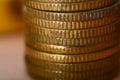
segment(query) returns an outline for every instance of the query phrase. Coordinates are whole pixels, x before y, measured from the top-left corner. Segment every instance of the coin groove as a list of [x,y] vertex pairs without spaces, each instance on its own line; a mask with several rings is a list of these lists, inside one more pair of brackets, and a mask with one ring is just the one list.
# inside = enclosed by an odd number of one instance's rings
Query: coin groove
[[91,70],[89,71],[96,70],[107,69],[108,67],[113,66],[118,63],[118,59],[119,59],[117,54],[115,54],[115,55],[99,61],[90,62],[86,63],[78,63],[70,64],[72,63],[68,64],[62,63],[57,63],[45,61],[40,60],[32,58],[33,57],[26,56],[26,63],[30,63],[31,65],[35,65],[39,67],[51,70],[60,71],[58,70],[63,71],[86,71]]
[[31,43],[31,42],[35,43],[36,41],[36,45],[38,43],[44,43],[52,45],[68,46],[76,46],[74,47],[86,46],[91,45],[100,44],[100,43],[108,41],[113,40],[114,37],[116,39],[118,36],[118,32],[115,32],[107,35],[106,35],[94,37],[88,38],[59,38],[44,36],[34,35],[30,33],[27,33],[27,35],[28,35],[26,40]]
[[63,46],[53,45],[42,43],[38,42],[40,43],[33,42],[29,42],[29,41],[26,43],[27,45],[32,47],[38,50],[48,52],[59,54],[74,54],[87,53],[96,51],[101,50],[108,47],[112,46],[119,43],[117,42],[119,41],[115,41],[118,39],[114,38],[116,39],[110,41],[106,41],[100,44],[85,46],[80,46],[82,47],[78,46],[80,47],[75,47]]
[[61,62],[67,63],[82,62],[87,62],[103,59],[109,57],[113,55],[118,52],[119,49],[117,45],[116,45],[111,48],[98,52],[85,54],[73,55],[64,55],[60,54],[62,55],[56,54],[55,54],[44,52],[39,51],[31,48],[27,46],[26,48],[26,52],[28,56],[30,56],[34,58],[46,61],[56,62],[63,63]]
[[24,7],[25,9],[24,10],[24,14],[35,17],[42,19],[48,20],[63,21],[85,21],[97,19],[108,17],[110,17],[116,15],[120,15],[118,14],[119,8],[118,8],[120,5],[116,4],[114,5],[113,6],[101,9],[89,11],[83,12],[69,13],[65,13],[51,12],[41,11],[33,9],[28,7]]
[[36,69],[38,68],[31,66],[33,65],[29,66],[27,64],[28,71],[36,74],[43,77],[48,78],[54,78],[69,79],[76,79],[74,80],[79,79],[88,79],[96,77],[102,76],[109,73],[110,72],[116,69],[117,67],[116,68],[117,63],[115,66],[111,67],[108,68],[104,70],[100,70],[99,72],[94,70],[92,71],[78,72],[68,72],[56,71],[52,71],[41,69],[42,68]]
[[41,26],[46,28],[61,29],[75,29],[73,30],[81,29],[92,28],[104,26],[119,20],[119,17],[120,15],[114,15],[114,16],[102,18],[103,19],[99,19],[88,21],[75,21],[77,22],[71,21],[56,21],[46,20],[38,18],[32,17],[28,16],[30,17],[25,17],[25,21],[26,20],[25,22],[28,24],[36,25],[37,26]]
[[[109,72],[109,73],[102,76],[100,76],[92,78],[86,79],[87,80],[110,80],[115,78],[118,73],[118,70],[116,69],[114,70]],[[52,79],[54,78],[48,78],[50,79],[43,77],[42,77],[39,75],[35,74],[31,72],[28,72],[29,75],[33,78],[37,80],[41,80],[39,79],[44,80],[73,80],[73,79],[66,79],[56,78]],[[78,80],[79,79],[75,79],[74,80]],[[83,80],[83,79],[82,78],[82,80]]]
[[58,3],[52,2],[54,3],[44,2],[32,0],[26,0],[25,3],[26,6],[36,9],[50,11],[60,11],[64,12],[73,11],[79,11],[88,10],[100,8],[113,4],[117,1],[115,0],[109,0],[103,1],[97,0],[99,1],[92,1],[94,0],[90,1],[82,2],[77,3],[79,2],[73,3]]
[[26,26],[26,30],[31,33],[34,34],[41,36],[53,37],[58,38],[82,38],[93,37],[100,36],[112,33],[118,30],[119,24],[120,24],[119,21],[116,23],[112,24],[101,27],[88,29],[76,30],[65,30],[51,29],[37,26],[33,26],[29,25]]
[[[48,3],[75,3],[82,2],[95,1],[101,1],[105,2],[105,1],[109,2],[114,1],[118,1],[116,0],[35,0],[33,1],[38,1],[42,3],[42,2],[46,3],[50,2]],[[29,0],[32,1],[34,0]]]

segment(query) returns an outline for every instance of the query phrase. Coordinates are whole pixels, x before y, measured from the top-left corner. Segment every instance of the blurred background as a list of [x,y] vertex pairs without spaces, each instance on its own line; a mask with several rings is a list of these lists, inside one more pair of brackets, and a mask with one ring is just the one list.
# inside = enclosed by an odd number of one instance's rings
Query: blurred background
[[18,0],[0,0],[0,80],[30,80],[29,76],[27,75],[24,62],[24,25],[22,17],[22,1]]
[[23,31],[23,27],[22,14],[22,6],[21,5],[22,1],[18,0],[0,0],[0,34],[7,34],[5,33],[9,34],[12,33],[19,32]]
[[22,16],[22,1],[18,0],[0,0],[0,80],[30,80],[26,72],[24,61],[24,36],[23,34],[24,28]]

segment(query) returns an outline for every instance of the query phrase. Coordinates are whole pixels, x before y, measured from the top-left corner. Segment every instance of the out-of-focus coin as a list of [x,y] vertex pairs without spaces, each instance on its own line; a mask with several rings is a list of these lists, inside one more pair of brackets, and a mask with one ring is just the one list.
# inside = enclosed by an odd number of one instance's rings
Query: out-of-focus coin
[[120,22],[118,20],[118,22],[104,26],[96,28],[85,29],[77,30],[66,30],[52,29],[45,28],[37,26],[25,25],[27,26],[26,29],[27,31],[32,33],[33,34],[39,35],[40,36],[44,36],[56,38],[73,38],[71,39],[76,38],[82,38],[95,37],[109,34],[113,33],[117,31],[118,31]]
[[[112,80],[116,77],[118,73],[118,69],[113,69],[115,70],[111,71],[110,72],[105,74],[101,76],[96,76],[98,77],[95,76],[91,78],[87,79],[84,80]],[[49,78],[49,79],[41,76],[37,74],[33,73],[29,71],[28,70],[29,75],[33,78],[37,80],[42,80],[40,79],[45,80],[72,80],[74,79],[69,79],[55,78]],[[75,79],[73,80],[79,80],[77,79],[73,78]],[[82,78],[82,80],[83,80],[83,79]]]
[[101,76],[105,76],[103,75],[108,74],[113,71],[114,73],[114,69],[116,71],[115,69],[119,70],[117,69],[118,67],[117,68],[118,64],[117,64],[112,67],[109,67],[105,69],[101,70],[86,71],[81,71],[83,72],[79,71],[81,72],[77,71],[77,72],[72,71],[74,72],[66,71],[62,72],[64,71],[53,71],[40,68],[33,65],[27,64],[28,73],[29,72],[30,72],[38,75],[49,79],[53,78],[54,80],[55,78],[62,79],[71,79],[76,80],[80,79],[85,80],[92,79],[93,77],[93,79],[98,77]]
[[115,66],[117,63],[118,65],[119,58],[118,54],[116,54],[112,56],[104,59],[102,60],[92,62],[84,63],[77,63],[71,64],[73,63],[68,64],[64,63],[57,63],[46,61],[39,60],[28,56],[24,57],[26,58],[26,63],[28,64],[35,65],[37,67],[51,70],[51,71],[55,70],[56,71],[89,71],[98,70],[107,69],[107,68]]
[[72,46],[79,47],[77,46],[81,47],[79,46],[85,46],[99,44],[103,42],[109,41],[114,39],[112,38],[117,38],[118,36],[118,31],[115,32],[107,35],[97,36],[97,37],[83,38],[60,38],[45,36],[40,36],[42,35],[38,36],[40,35],[34,35],[30,33],[27,33],[28,36],[27,39],[30,43],[32,42],[37,44],[37,43],[41,42],[39,43],[44,43],[54,45],[68,46]]
[[[25,19],[26,23],[32,25],[41,26],[46,28],[61,29],[75,29],[73,30],[77,29],[76,30],[80,29],[93,28],[104,26],[112,23],[119,20],[120,15],[118,14],[113,16],[101,18],[88,21],[56,21],[46,20],[42,19],[29,16],[30,17],[25,17]],[[26,16],[28,16],[27,14]]]
[[112,46],[111,48],[108,48],[104,50],[97,52],[83,54],[75,55],[64,55],[60,54],[62,55],[57,54],[44,52],[33,49],[27,46],[26,49],[26,51],[27,55],[40,60],[47,61],[55,62],[64,63],[73,63],[77,62],[75,63],[84,62],[89,62],[102,59],[109,57],[115,54],[119,51],[119,49],[118,45],[114,45],[116,46]]
[[97,0],[85,1],[77,2],[77,1],[73,3],[74,2],[68,3],[56,1],[50,1],[52,2],[48,1],[44,1],[32,0],[26,0],[25,3],[26,6],[36,9],[50,11],[59,11],[63,12],[74,11],[79,11],[88,10],[100,8],[113,4],[116,2],[118,1],[116,0]]
[[77,47],[73,46],[73,47],[68,46],[64,46],[52,45],[38,42],[30,41],[27,40],[26,42],[28,43],[25,43],[29,46],[38,50],[52,53],[61,54],[75,54],[88,53],[97,51],[102,50],[106,48],[110,47],[116,44],[120,44],[118,42],[118,38],[113,38],[112,40],[103,42],[98,44],[86,46],[81,46]]
[[[112,80],[116,77],[118,73],[118,69],[116,69],[112,71],[107,74],[102,75],[104,76],[98,76],[93,78],[85,79],[88,80]],[[73,80],[73,79],[68,79],[54,78],[49,78],[49,79],[41,76],[37,74],[30,72],[27,73],[32,77],[30,78],[32,78],[36,80]],[[75,79],[74,80],[78,80],[79,79]]]
[[29,16],[36,17],[41,19],[57,21],[85,21],[97,19],[109,17],[116,15],[118,15],[119,8],[117,7],[119,6],[117,2],[115,5],[103,8],[104,9],[99,9],[95,10],[82,12],[68,13],[53,12],[48,12],[36,10],[31,8],[29,8],[25,6],[24,7],[24,14],[28,15]]

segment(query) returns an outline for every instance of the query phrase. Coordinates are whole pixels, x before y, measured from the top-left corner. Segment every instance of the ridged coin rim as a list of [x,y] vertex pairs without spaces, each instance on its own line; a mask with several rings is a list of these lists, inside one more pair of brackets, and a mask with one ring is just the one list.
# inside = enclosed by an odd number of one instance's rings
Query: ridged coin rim
[[66,30],[52,29],[42,27],[31,25],[26,25],[26,31],[27,31],[33,34],[41,36],[44,36],[58,38],[84,38],[93,37],[105,35],[112,33],[118,30],[120,22],[119,20],[118,22],[114,23],[101,27],[87,29],[75,30]]
[[120,15],[115,15],[113,16],[107,17],[100,19],[93,20],[87,21],[74,21],[76,22],[72,21],[55,21],[40,19],[41,18],[29,17],[31,16],[27,17],[25,15],[24,19],[25,18],[24,20],[26,23],[27,24],[33,25],[40,26],[47,28],[56,29],[60,29],[64,30],[62,29],[68,30],[66,29],[70,30],[69,29],[73,30],[74,28],[74,30],[81,29],[95,28],[107,25],[111,23],[115,22],[119,20]]
[[114,0],[106,0],[102,1],[100,0],[94,1],[96,0],[87,1],[72,3],[62,3],[64,2],[60,3],[55,3],[55,1],[51,3],[49,2],[44,2],[33,0],[26,0],[24,3],[26,6],[36,9],[48,11],[60,11],[64,12],[73,11],[79,11],[90,10],[104,7],[115,3],[116,2],[118,1]]
[[64,55],[60,54],[62,55],[56,54],[55,54],[44,52],[39,51],[31,48],[27,46],[26,47],[26,51],[27,55],[32,57],[38,59],[45,61],[57,62],[62,63],[62,62],[67,63],[72,63],[77,62],[75,63],[80,62],[89,62],[97,60],[100,60],[111,56],[115,54],[119,51],[119,47],[116,45],[114,46],[113,46],[110,48],[97,52],[83,54],[75,55]]
[[37,44],[38,43],[43,43],[53,45],[67,46],[71,46],[69,47],[73,46],[77,47],[81,46],[85,46],[99,44],[103,42],[113,40],[113,38],[117,38],[118,36],[118,31],[115,32],[107,35],[97,36],[97,37],[83,38],[58,38],[54,37],[44,36],[35,35],[31,33],[27,33],[26,36],[26,40],[31,43],[32,42]]
[[75,47],[65,46],[53,45],[37,42],[39,43],[35,42],[32,42],[26,41],[26,45],[31,47],[40,51],[42,51],[58,54],[72,54],[70,55],[75,54],[88,53],[97,51],[102,50],[106,48],[110,47],[116,44],[118,44],[117,38],[114,39],[110,41],[106,41],[102,43],[94,45],[84,46]]
[[90,71],[95,70],[108,69],[106,68],[116,65],[114,64],[118,64],[118,60],[119,58],[117,54],[115,54],[115,55],[102,60],[92,62],[84,63],[75,63],[73,64],[69,63],[71,64],[61,63],[57,63],[46,61],[44,61],[32,58],[33,57],[25,56],[26,63],[30,63],[32,65],[39,66],[37,67],[51,70],[60,71],[58,70],[63,71]]
[[53,12],[49,12],[36,10],[28,7],[24,6],[24,14],[29,16],[36,17],[42,19],[48,20],[59,21],[85,21],[97,19],[108,17],[110,17],[118,14],[119,11],[120,13],[119,8],[120,5],[117,5],[120,3],[116,3],[115,5],[101,9],[94,10],[90,11],[82,12],[71,13],[67,13]]

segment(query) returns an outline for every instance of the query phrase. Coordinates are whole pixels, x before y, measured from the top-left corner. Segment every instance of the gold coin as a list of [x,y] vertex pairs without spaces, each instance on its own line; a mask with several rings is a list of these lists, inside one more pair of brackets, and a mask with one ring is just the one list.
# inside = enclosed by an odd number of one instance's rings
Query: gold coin
[[112,38],[118,38],[118,31],[115,32],[107,35],[106,35],[94,37],[86,38],[58,38],[54,37],[44,36],[35,35],[31,33],[28,32],[26,36],[27,37],[27,41],[30,43],[36,43],[34,44],[44,43],[54,45],[68,46],[72,47],[70,46],[76,46],[74,47],[78,46],[76,47],[80,46],[78,47],[83,46],[85,46],[99,44],[103,42],[109,41],[114,39]]
[[47,1],[48,2],[44,1],[30,0],[26,0],[25,3],[26,6],[36,9],[50,11],[60,11],[64,12],[73,11],[79,11],[88,10],[100,8],[110,5],[116,2],[118,0],[99,0],[95,1],[97,0],[85,1],[70,3],[66,3],[62,2],[60,3],[59,1],[59,3],[56,1],[51,2]]
[[100,76],[104,76],[106,74],[110,74],[108,73],[113,72],[119,69],[116,68],[118,68],[118,64],[117,64],[112,67],[108,67],[107,69],[99,70],[88,71],[84,71],[80,72],[82,71],[78,72],[80,71],[74,72],[75,71],[72,72],[68,71],[62,72],[64,71],[53,71],[40,68],[33,65],[28,65],[27,63],[27,68],[28,72],[38,75],[42,77],[43,77],[50,79],[51,78],[56,79],[54,78],[61,79],[67,79],[78,80],[76,79],[80,80],[78,79],[83,80],[90,79],[99,77]]
[[55,38],[82,38],[95,37],[105,35],[116,32],[116,30],[117,32],[119,27],[120,21],[117,22],[112,24],[110,24],[102,27],[94,28],[87,29],[77,30],[65,30],[51,29],[41,27],[32,25],[28,25],[26,26],[26,30],[31,33],[34,34],[41,36],[45,36]]
[[104,25],[110,24],[114,22],[119,20],[120,15],[116,15],[108,17],[101,18],[88,21],[55,21],[40,19],[41,18],[30,17],[29,15],[29,18],[27,14],[24,18],[25,18],[25,22],[28,24],[32,25],[41,26],[46,28],[61,29],[75,29],[73,30],[77,29],[75,30],[80,29],[93,28],[97,27],[106,26]]
[[115,5],[111,6],[101,9],[94,10],[90,11],[81,12],[67,13],[53,12],[49,12],[36,10],[28,7],[24,6],[24,13],[26,16],[30,16],[33,17],[47,20],[60,21],[85,21],[98,19],[114,16],[119,15],[119,8],[118,8],[120,5],[119,6],[117,2]]
[[73,63],[68,64],[64,63],[57,63],[46,61],[44,61],[32,58],[32,57],[27,56],[25,57],[26,59],[26,64],[29,64],[34,65],[40,68],[48,69],[52,71],[54,70],[57,71],[86,71],[99,70],[106,69],[115,65],[118,64],[119,59],[118,54],[116,54],[112,56],[104,59],[102,60],[91,62],[86,63],[88,62],[85,63],[77,63],[71,64]]
[[[83,2],[96,1],[104,1],[102,2],[108,1],[106,2],[118,1],[116,0],[35,0],[33,1],[38,1],[42,3],[43,2],[49,3],[47,2],[52,3],[76,3]],[[34,0],[29,0],[32,1]]]
[[77,54],[86,53],[93,52],[105,49],[106,48],[112,46],[116,44],[119,44],[117,40],[119,39],[117,38],[113,38],[112,40],[103,42],[95,45],[83,46],[75,47],[74,45],[73,47],[67,46],[63,46],[53,45],[37,42],[31,41],[29,42],[28,40],[26,44],[29,46],[30,46],[38,50],[52,53],[61,54]]
[[[94,79],[94,80],[113,80],[116,76],[117,74],[116,72],[114,72],[107,74],[103,76],[97,77],[97,78],[94,77],[94,78],[92,78],[92,79],[90,78],[90,79],[86,79],[86,80],[90,80],[91,79],[92,80]],[[51,79],[49,78],[49,79],[46,79],[45,77],[41,77],[41,76],[31,73],[30,72],[28,73],[31,77],[34,80],[73,80],[73,79],[61,79],[60,78],[58,79],[58,78],[53,79],[53,78]],[[75,80],[75,79],[74,80]],[[77,80],[78,80],[78,79]]]
[[40,60],[47,61],[55,62],[64,63],[73,63],[77,62],[75,63],[83,62],[87,62],[103,59],[109,57],[117,53],[119,49],[118,45],[114,45],[116,46],[112,46],[111,48],[108,48],[104,50],[97,52],[88,53],[84,54],[74,55],[67,55],[57,54],[44,52],[33,49],[27,46],[26,49],[26,51],[27,55]]
[[[84,80],[112,80],[116,77],[118,73],[118,69],[114,69],[114,70],[109,72],[109,73],[99,76],[96,77],[96,76],[90,78],[86,77],[87,79]],[[28,73],[33,79],[38,80],[82,80],[84,79],[79,79],[80,77],[79,75],[78,78],[71,79],[67,79],[63,78],[65,79],[59,78],[47,78],[39,75],[32,72],[28,71]],[[81,76],[81,78],[82,78],[82,77]]]
[[[104,76],[99,76],[87,79],[84,80],[113,80],[117,75],[118,74],[118,70],[116,69],[112,71],[107,74],[102,75]],[[36,79],[34,80],[82,80],[84,79],[68,79],[54,78],[49,78],[49,79],[41,76],[39,75],[28,71],[28,73],[31,77],[32,78],[34,79],[32,80]]]

